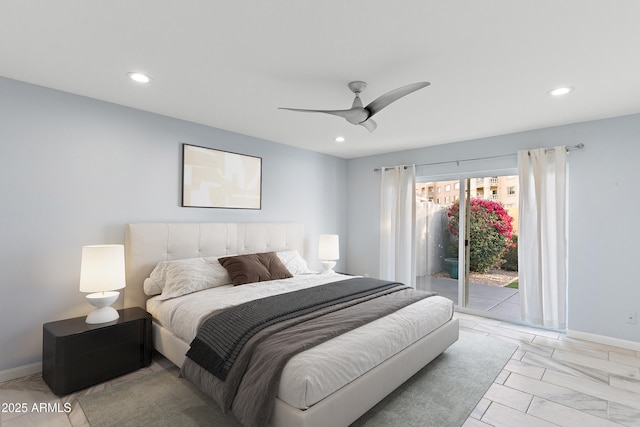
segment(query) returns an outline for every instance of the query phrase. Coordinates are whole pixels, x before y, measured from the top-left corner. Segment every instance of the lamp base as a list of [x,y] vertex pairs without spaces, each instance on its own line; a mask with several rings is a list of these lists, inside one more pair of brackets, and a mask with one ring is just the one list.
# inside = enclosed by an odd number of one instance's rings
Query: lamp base
[[322,266],[323,264],[324,271],[321,273],[326,274],[335,273],[334,269],[333,271],[333,267],[335,267],[336,263],[336,261],[321,261]]
[[86,324],[97,324],[109,322],[119,319],[119,314],[112,306],[106,306],[108,307],[97,308],[90,312],[86,319]]
[[92,312],[90,312],[86,319],[86,323],[91,324],[96,324],[109,322],[117,320],[119,317],[119,313],[113,307],[109,306],[118,299],[119,293],[118,291],[111,291],[109,292],[103,292],[93,293],[86,296],[89,303],[96,307]]

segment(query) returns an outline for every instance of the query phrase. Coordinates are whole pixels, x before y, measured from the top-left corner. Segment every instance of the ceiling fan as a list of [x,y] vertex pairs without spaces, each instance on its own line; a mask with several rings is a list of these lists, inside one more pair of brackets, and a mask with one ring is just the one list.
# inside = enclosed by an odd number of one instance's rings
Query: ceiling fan
[[364,107],[359,96],[362,91],[366,88],[367,84],[362,81],[353,81],[348,84],[349,89],[356,94],[351,109],[341,110],[321,110],[301,109],[280,107],[280,109],[303,112],[315,112],[329,114],[339,116],[344,118],[349,122],[356,125],[361,125],[371,132],[375,130],[378,124],[370,118],[381,110],[393,102],[413,92],[430,85],[430,82],[420,82],[407,85],[388,92],[380,96]]

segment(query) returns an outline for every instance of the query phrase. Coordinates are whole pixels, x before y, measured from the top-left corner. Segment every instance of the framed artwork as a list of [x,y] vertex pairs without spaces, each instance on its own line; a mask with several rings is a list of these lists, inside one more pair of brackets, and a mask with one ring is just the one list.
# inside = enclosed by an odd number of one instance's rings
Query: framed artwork
[[245,155],[186,144],[183,144],[183,172],[182,207],[196,207],[242,209],[261,209],[262,169],[262,159],[258,157]]

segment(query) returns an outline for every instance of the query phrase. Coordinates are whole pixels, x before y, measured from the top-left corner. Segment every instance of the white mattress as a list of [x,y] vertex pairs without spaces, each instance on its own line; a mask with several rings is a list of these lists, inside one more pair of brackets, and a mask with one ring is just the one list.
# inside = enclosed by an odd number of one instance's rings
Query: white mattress
[[[400,310],[294,356],[287,364],[283,371],[278,393],[280,399],[299,409],[307,409],[348,383],[450,320],[453,314],[453,302],[447,298],[436,296],[421,300]],[[351,277],[337,274],[329,275],[303,275],[288,279],[237,286],[223,286],[168,300],[162,301],[152,298],[148,300],[147,309],[160,324],[188,343],[195,337],[199,323],[213,310],[223,309],[246,301],[344,279]]]

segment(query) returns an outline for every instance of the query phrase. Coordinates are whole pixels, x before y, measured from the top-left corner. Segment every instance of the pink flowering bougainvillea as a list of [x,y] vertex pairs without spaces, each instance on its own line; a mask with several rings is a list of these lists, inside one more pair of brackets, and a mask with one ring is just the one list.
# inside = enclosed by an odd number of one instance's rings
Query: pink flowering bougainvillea
[[[513,219],[506,211],[501,203],[489,200],[473,198],[470,204],[470,271],[485,272],[492,267],[500,264],[501,258],[506,250],[514,246],[512,238],[513,229],[512,225]],[[449,230],[453,236],[457,236],[459,228],[459,200],[448,208]],[[457,239],[453,240],[457,244]]]

